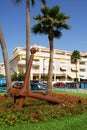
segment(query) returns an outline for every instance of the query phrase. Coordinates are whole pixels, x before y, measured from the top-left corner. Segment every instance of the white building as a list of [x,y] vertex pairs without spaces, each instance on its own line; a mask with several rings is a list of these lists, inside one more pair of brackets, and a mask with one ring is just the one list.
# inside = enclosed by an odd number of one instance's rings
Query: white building
[[[70,81],[74,79],[75,77],[76,79],[76,65],[72,63],[71,62],[71,56],[72,52],[68,51],[61,50],[55,49],[54,48],[54,52],[53,69],[53,81]],[[35,53],[32,65],[31,74],[31,79],[41,79],[43,76],[47,76],[48,74],[49,57],[49,48],[48,48],[41,46],[34,45],[33,47],[39,48],[37,49],[39,50]],[[11,59],[10,60],[11,72],[13,73],[14,71],[18,73],[25,72],[26,69],[25,68],[26,51],[26,48],[22,47],[18,47],[13,51],[13,55]],[[83,52],[81,53],[79,54],[81,54],[81,58],[77,65],[78,67],[78,71],[77,69],[78,73],[77,73],[78,75],[78,79],[82,78],[86,78],[87,76],[87,53]]]
[[[76,65],[72,63],[71,62],[71,56],[72,52],[68,51],[61,50],[55,49],[54,48],[54,52],[53,67],[53,80],[54,82],[59,81],[73,81],[76,76]],[[32,65],[31,74],[31,79],[42,79],[44,75],[46,78],[48,74],[49,57],[49,48],[48,48],[41,46],[34,45],[33,47],[39,48],[37,49],[39,50],[35,53]],[[14,49],[13,52],[12,58],[10,60],[10,64],[11,74],[14,74],[14,72],[19,73],[24,72],[26,71],[25,66],[26,52],[26,48],[24,47],[18,47]],[[79,53],[81,54],[81,58],[78,62],[77,66],[78,70],[77,69],[78,73],[77,73],[78,75],[78,79],[83,78],[87,78],[87,53],[83,52]]]
[[0,63],[0,74],[5,76],[5,70],[4,63]]

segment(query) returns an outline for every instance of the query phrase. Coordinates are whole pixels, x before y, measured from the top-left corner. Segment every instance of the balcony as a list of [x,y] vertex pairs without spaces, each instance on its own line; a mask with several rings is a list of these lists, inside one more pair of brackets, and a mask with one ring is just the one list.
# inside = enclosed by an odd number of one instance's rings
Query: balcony
[[35,65],[39,65],[40,63],[40,61],[33,61],[33,63],[31,64]]
[[25,65],[26,63],[26,61],[24,60],[20,60],[19,62],[18,60],[18,65]]

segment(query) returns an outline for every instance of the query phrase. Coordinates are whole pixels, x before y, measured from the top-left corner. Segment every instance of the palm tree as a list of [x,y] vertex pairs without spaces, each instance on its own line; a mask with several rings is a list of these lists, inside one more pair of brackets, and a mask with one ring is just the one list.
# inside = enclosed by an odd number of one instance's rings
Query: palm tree
[[[27,67],[30,55],[30,1],[31,1],[33,7],[35,4],[35,0],[30,0],[26,0],[26,69]],[[23,1],[25,0],[13,0],[17,3],[19,3]],[[44,5],[45,7],[46,5],[46,0],[41,0]]]
[[55,6],[51,8],[45,7],[41,8],[41,12],[42,14],[43,15],[39,14],[33,18],[37,21],[37,24],[33,26],[35,27],[32,28],[32,31],[36,34],[44,34],[48,35],[50,50],[49,66],[48,75],[47,86],[46,93],[47,95],[51,95],[52,89],[52,84],[53,68],[53,42],[54,38],[60,38],[62,35],[61,30],[64,29],[69,30],[70,28],[70,26],[66,24],[66,22],[70,17],[66,15],[62,12],[60,12],[60,8],[59,6]]
[[71,58],[71,62],[74,62],[76,65],[76,79],[78,82],[77,78],[78,80],[77,71],[78,73],[77,68],[77,63],[78,61],[81,57],[80,52],[78,50],[74,50],[72,53]]
[[[35,0],[31,0],[26,0],[26,69],[28,67],[28,63],[30,56],[30,1],[31,1],[33,7],[34,4],[35,6]],[[41,0],[41,2],[42,2],[45,7],[46,5],[46,0]],[[24,0],[13,0],[17,3],[19,3],[23,1]],[[31,85],[28,86],[27,91],[29,87],[30,90],[29,86]],[[30,82],[28,83],[30,84]],[[29,80],[30,80],[30,79],[29,78]]]
[[7,90],[11,85],[11,80],[10,71],[9,62],[8,55],[5,42],[2,30],[1,26],[0,29],[0,42],[2,50],[3,57],[4,61],[5,68],[6,78],[6,82]]

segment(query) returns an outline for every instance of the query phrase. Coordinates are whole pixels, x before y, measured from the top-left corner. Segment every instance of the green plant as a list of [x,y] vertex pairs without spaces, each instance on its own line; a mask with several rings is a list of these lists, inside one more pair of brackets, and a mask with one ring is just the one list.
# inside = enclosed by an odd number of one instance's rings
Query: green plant
[[[53,99],[54,97],[59,99],[59,104],[55,104],[51,102],[48,102],[46,101],[33,98],[28,98],[30,97],[25,98],[24,103],[23,109],[22,112],[19,112],[18,109],[18,102],[16,105],[15,110],[14,107],[13,100],[11,97],[10,99],[2,95],[0,95],[0,125],[6,127],[11,126],[15,126],[23,124],[33,124],[45,122],[45,123],[51,121],[55,120],[60,120],[64,118],[70,118],[72,116],[83,115],[81,114],[87,113],[87,98],[84,98],[73,95],[67,94],[56,93],[52,93]],[[43,94],[42,91],[41,93]]]
[[5,76],[2,74],[0,74],[0,78],[4,78]]
[[12,77],[12,81],[24,81],[25,77],[25,73],[20,73],[18,74],[14,73],[16,74],[12,75],[11,79]]

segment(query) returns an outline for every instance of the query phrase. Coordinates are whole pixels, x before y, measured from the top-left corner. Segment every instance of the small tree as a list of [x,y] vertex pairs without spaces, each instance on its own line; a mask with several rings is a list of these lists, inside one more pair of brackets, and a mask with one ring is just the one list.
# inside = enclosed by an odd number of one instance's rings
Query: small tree
[[4,78],[5,76],[2,74],[0,74],[0,78]]
[[77,71],[78,73],[77,68],[77,63],[78,61],[81,57],[80,52],[78,50],[74,50],[72,53],[71,58],[71,62],[74,62],[76,65],[76,81],[78,78]]
[[18,73],[20,74],[14,73],[11,78],[12,78],[12,81],[24,81],[25,77],[25,73]]

